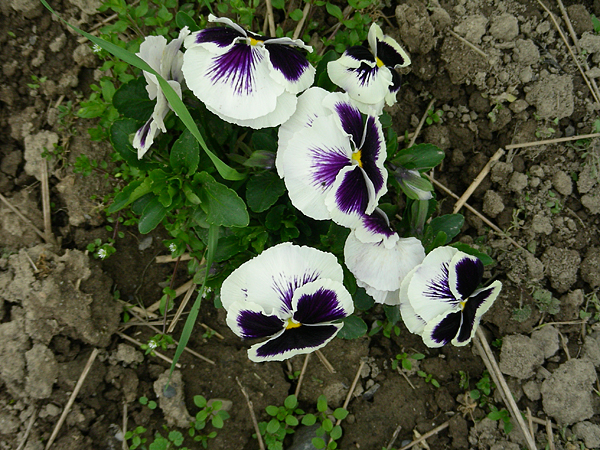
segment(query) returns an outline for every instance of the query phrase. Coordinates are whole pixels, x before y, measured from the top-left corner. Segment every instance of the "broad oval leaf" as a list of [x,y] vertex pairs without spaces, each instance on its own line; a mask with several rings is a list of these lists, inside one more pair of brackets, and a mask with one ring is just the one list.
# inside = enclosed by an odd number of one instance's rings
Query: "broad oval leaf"
[[194,176],[194,182],[203,184],[200,193],[200,197],[202,201],[202,206],[207,215],[206,220],[209,224],[228,227],[244,227],[248,225],[249,221],[249,216],[244,201],[238,196],[236,192],[221,183],[217,182],[212,176],[205,172],[201,172]]
[[249,180],[246,189],[246,199],[251,210],[255,212],[262,212],[270,208],[285,192],[285,185],[275,172],[267,171],[254,175]]
[[125,117],[145,122],[149,119],[153,112],[156,104],[156,100],[150,100],[146,87],[146,82],[145,77],[141,76],[121,86],[115,93],[112,98],[113,106]]
[[153,230],[157,225],[161,223],[167,212],[167,210],[159,201],[158,197],[153,197],[148,203],[145,207],[140,218],[138,225],[139,233],[146,234]]
[[192,174],[198,169],[199,159],[199,145],[196,139],[187,128],[175,142],[171,148],[170,157],[170,162],[173,169],[178,172],[187,172],[187,174]]
[[415,169],[422,172],[430,169],[441,163],[445,156],[444,152],[436,146],[432,144],[419,144],[409,148],[399,151],[396,157],[390,162],[397,166],[401,166],[407,169]]
[[340,331],[339,330],[338,337],[345,339],[356,339],[361,337],[365,335],[368,329],[366,323],[360,318],[356,316],[352,315],[347,317],[343,320],[344,325]]

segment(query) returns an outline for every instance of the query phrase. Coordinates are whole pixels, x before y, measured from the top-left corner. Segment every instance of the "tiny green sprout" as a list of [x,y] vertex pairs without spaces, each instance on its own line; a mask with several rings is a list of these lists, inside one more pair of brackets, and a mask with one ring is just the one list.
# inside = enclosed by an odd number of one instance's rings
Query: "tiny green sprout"
[[530,306],[526,304],[519,308],[514,309],[512,312],[512,319],[520,323],[524,322],[525,321],[531,316],[532,310]]
[[139,398],[139,403],[143,405],[146,405],[149,409],[153,410],[157,408],[157,406],[158,406],[156,402],[148,399],[147,397],[143,396]]
[[429,374],[423,371],[417,371],[417,375],[422,378],[423,378],[426,383],[430,383],[432,385],[437,388],[441,387],[440,386],[439,382],[435,379],[434,379],[432,374]]
[[441,123],[442,119],[443,111],[441,110],[437,110],[437,111],[433,108],[427,111],[428,118],[427,116],[426,121],[427,125],[431,125],[435,123]]
[[459,371],[460,378],[459,385],[460,388],[465,391],[469,389],[469,374],[463,371]]
[[509,412],[505,409],[499,410],[493,405],[489,404],[490,410],[491,410],[487,417],[491,420],[498,421],[502,421],[504,425],[503,428],[505,433],[508,435],[513,428],[511,421]]
[[412,368],[411,359],[415,361],[421,360],[425,358],[425,355],[420,353],[416,353],[410,356],[406,353],[400,353],[402,354],[397,354],[395,358],[392,362],[392,369],[396,371],[400,362],[403,370],[410,371]]
[[15,38],[16,38],[16,34],[15,33],[11,31],[7,31],[7,33],[10,37]]

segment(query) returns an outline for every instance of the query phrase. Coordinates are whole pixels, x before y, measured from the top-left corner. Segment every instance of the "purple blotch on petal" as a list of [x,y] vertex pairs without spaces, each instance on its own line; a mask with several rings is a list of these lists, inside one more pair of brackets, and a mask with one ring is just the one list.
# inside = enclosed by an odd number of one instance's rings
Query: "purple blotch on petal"
[[248,339],[260,338],[274,335],[284,328],[284,323],[281,319],[274,315],[270,315],[268,316],[255,311],[241,310],[236,320],[243,334],[243,338]]
[[401,86],[401,77],[395,70],[391,69],[390,70],[390,71],[392,75],[392,84],[389,88],[390,92],[393,93],[398,92]]
[[215,58],[209,70],[209,74],[213,83],[220,81],[229,83],[236,94],[241,95],[247,95],[252,92],[254,85],[254,66],[262,60],[262,56],[257,52],[253,52],[252,47],[246,44],[235,44],[229,51]]
[[457,277],[457,284],[456,288],[463,300],[464,299],[468,298],[477,288],[481,282],[483,275],[484,268],[482,262],[478,259],[474,261],[470,258],[465,257],[456,263],[455,269]]
[[350,57],[356,60],[360,61],[365,60],[371,62],[376,62],[375,58],[371,52],[367,47],[363,46],[354,46],[346,49],[345,54]]
[[148,134],[150,130],[150,125],[153,120],[152,116],[137,132],[140,136],[140,144],[143,149],[146,145],[146,140],[148,136]]
[[449,287],[448,269],[449,263],[447,262],[442,264],[440,275],[433,278],[427,283],[427,290],[422,294],[426,297],[453,303],[457,303],[457,302]]
[[351,135],[355,146],[359,146],[362,141],[363,130],[364,126],[362,116],[358,108],[346,102],[337,102],[334,106],[335,111],[339,116],[343,130],[347,133]]
[[388,219],[384,212],[378,209],[376,209],[371,215],[367,215],[363,217],[363,226],[368,230],[374,234],[381,234],[387,237],[389,237],[396,233],[391,227]]
[[461,343],[470,339],[476,316],[477,311],[483,303],[487,300],[494,290],[493,288],[483,290],[476,295],[468,299],[462,312],[463,319],[457,339]]
[[376,66],[372,67],[367,64],[363,63],[357,68],[348,69],[348,71],[355,72],[357,77],[359,81],[362,86],[368,85],[375,76],[379,70],[379,67]]
[[297,310],[293,316],[296,321],[303,324],[317,324],[341,319],[347,316],[338,300],[336,292],[328,289],[320,288],[315,293],[302,295],[298,300]]
[[343,179],[335,195],[335,201],[338,209],[347,214],[357,213],[364,214],[369,202],[369,193],[363,173],[358,165],[354,169],[343,174]]
[[320,276],[316,271],[311,273],[305,273],[301,278],[295,277],[290,280],[286,280],[283,284],[279,281],[273,278],[273,289],[279,293],[281,299],[285,306],[284,311],[290,312],[292,308],[292,298],[296,289],[308,283],[316,280]]
[[406,62],[406,58],[390,45],[388,43],[381,41],[377,41],[377,55],[380,60],[384,63],[384,65],[392,68],[398,65],[404,65]]
[[441,320],[438,324],[432,331],[430,336],[432,340],[439,344],[445,345],[451,341],[457,334],[461,325],[462,314],[460,312],[451,313]]
[[376,192],[378,192],[383,188],[384,180],[382,172],[382,168],[378,167],[376,163],[377,159],[384,148],[384,143],[380,141],[380,135],[378,132],[378,128],[376,125],[376,118],[368,115],[365,130],[365,137],[364,142],[361,148],[361,160],[363,165],[363,169],[373,184]]
[[233,28],[225,27],[214,27],[201,30],[196,36],[194,42],[198,44],[203,43],[213,43],[220,47],[226,47],[232,44],[235,39],[241,37],[245,36]]
[[313,185],[325,188],[331,186],[334,182],[339,172],[345,167],[351,165],[351,162],[343,148],[326,149],[326,150],[315,148],[311,148],[309,151],[312,161],[311,167],[312,171],[312,177]]
[[282,73],[286,80],[293,82],[299,80],[309,66],[308,60],[296,49],[290,46],[278,44],[272,44],[265,47],[268,49],[270,60],[274,68]]
[[277,356],[291,350],[299,350],[319,347],[337,332],[337,327],[329,325],[327,326],[301,326],[297,328],[287,329],[279,336],[266,342],[257,349],[257,356],[262,357]]

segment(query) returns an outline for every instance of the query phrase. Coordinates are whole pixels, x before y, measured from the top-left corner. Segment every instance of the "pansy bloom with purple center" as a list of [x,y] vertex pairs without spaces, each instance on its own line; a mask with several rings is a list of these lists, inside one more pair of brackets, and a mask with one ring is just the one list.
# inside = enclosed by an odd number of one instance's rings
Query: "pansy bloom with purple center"
[[306,354],[323,347],[336,335],[343,325],[340,321],[352,313],[354,309],[352,298],[342,283],[343,271],[335,256],[310,247],[297,246],[287,242],[265,250],[262,254],[243,264],[224,281],[221,290],[221,301],[227,312],[227,323],[234,333],[244,339],[268,338],[263,342],[252,345],[248,352],[249,358],[256,362],[285,360],[297,354]]
[[369,30],[366,45],[349,47],[339,59],[328,63],[327,70],[331,81],[347,92],[362,112],[366,114],[370,109],[376,114],[380,116],[385,102],[390,106],[396,102],[396,95],[401,85],[400,76],[394,69],[408,66],[411,62],[408,55],[393,38],[384,34],[377,24],[373,23]]
[[[184,40],[190,33],[188,28],[184,27],[180,32],[178,38],[173,40],[168,44],[164,36],[148,36],[140,46],[140,50],[136,55],[142,59],[164,78],[174,90],[181,99],[182,97],[182,86],[185,86],[182,70],[183,53],[179,50]],[[148,151],[159,131],[166,132],[166,128],[164,124],[164,119],[169,111],[170,106],[161,88],[155,75],[144,71],[143,73],[147,83],[146,89],[151,100],[156,99],[156,104],[152,115],[148,120],[135,134],[132,145],[137,150],[139,160]]]
[[[347,94],[336,93],[326,94],[321,88],[310,88],[300,96],[298,109],[292,118],[281,127],[279,133],[279,147],[276,159],[278,172],[283,178],[294,206],[308,216],[318,220],[331,219],[343,226],[350,228],[358,226],[364,215],[373,212],[381,196],[387,192],[387,172],[383,166],[386,156],[386,146],[381,126],[377,117],[370,115],[363,117],[357,107],[352,104]],[[315,101],[304,101],[305,97]]]
[[399,304],[398,290],[404,277],[416,266],[422,262],[425,256],[424,248],[420,241],[414,237],[402,238],[391,228],[388,218],[382,210],[376,209],[373,214],[364,217],[360,226],[352,230],[346,241],[344,249],[345,264],[356,279],[358,286],[365,288],[366,292],[378,303],[393,305]]
[[500,281],[495,281],[486,287],[480,288],[483,274],[483,264],[479,259],[451,247],[438,247],[426,256],[422,263],[416,267],[406,276],[401,285],[399,294],[403,321],[411,332],[421,335],[425,344],[430,347],[439,347],[451,342],[454,346],[463,346],[470,342],[483,314],[487,312],[499,294],[502,286]]
[[226,25],[198,31],[189,36],[185,42],[186,51],[184,56],[183,69],[189,89],[203,102],[209,110],[228,122],[257,129],[278,126],[289,118],[295,110],[297,101],[296,95],[309,87],[313,83],[315,71],[306,58],[298,49],[312,51],[312,47],[305,45],[301,40],[286,38],[270,38],[247,31],[227,18],[218,18],[209,14],[209,21]]

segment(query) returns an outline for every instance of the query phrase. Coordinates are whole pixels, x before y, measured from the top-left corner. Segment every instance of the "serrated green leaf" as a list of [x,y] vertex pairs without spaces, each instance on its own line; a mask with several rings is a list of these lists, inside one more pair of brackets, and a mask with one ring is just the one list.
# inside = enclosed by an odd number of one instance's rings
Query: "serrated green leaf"
[[167,213],[167,209],[159,201],[158,197],[154,197],[148,203],[144,209],[142,215],[139,220],[138,225],[138,229],[141,234],[146,234],[153,230],[163,219]]
[[198,142],[190,132],[186,129],[175,142],[171,148],[170,157],[170,162],[173,169],[178,172],[185,172],[189,175],[193,174],[198,169],[199,159],[199,146]]
[[276,173],[270,171],[266,171],[252,176],[249,180],[246,189],[246,199],[251,210],[255,212],[262,212],[270,208],[286,190],[285,185]]
[[202,201],[202,206],[207,215],[206,221],[210,224],[228,227],[244,227],[248,225],[249,221],[249,217],[245,204],[235,191],[216,181],[212,176],[205,172],[201,172],[194,176],[194,182],[203,184],[199,195]]
[[150,100],[146,87],[147,84],[145,78],[141,76],[121,86],[115,93],[112,98],[113,106],[124,116],[135,120],[145,122],[149,119],[153,112],[156,104],[156,100]]
[[345,339],[356,339],[361,337],[365,335],[368,329],[366,323],[360,318],[356,316],[352,315],[343,319],[344,326],[339,330],[338,337]]

